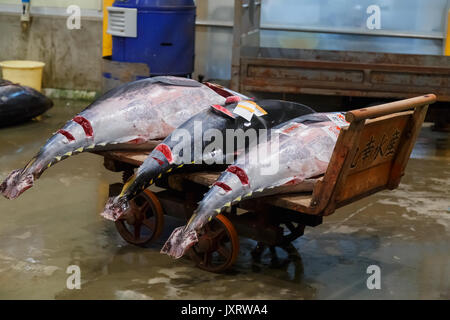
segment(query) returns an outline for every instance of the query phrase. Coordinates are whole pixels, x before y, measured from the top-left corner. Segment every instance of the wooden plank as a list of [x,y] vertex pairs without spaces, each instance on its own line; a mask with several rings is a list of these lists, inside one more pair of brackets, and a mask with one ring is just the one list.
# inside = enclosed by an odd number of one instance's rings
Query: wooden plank
[[96,154],[98,154],[107,158],[108,158],[130,164],[136,166],[140,166],[144,161],[147,157],[150,152],[151,151],[102,151],[100,152],[96,152]]
[[[316,214],[323,214],[327,215],[331,214],[335,211],[336,205],[335,198],[341,188],[345,185],[345,181],[352,162],[356,154],[357,150],[356,146],[359,144],[362,131],[365,125],[365,119],[360,121],[353,121],[348,128],[343,128],[338,138],[342,138],[342,145],[336,145],[332,155],[336,154],[337,157],[330,159],[336,161],[330,163],[326,172],[323,185],[326,192],[322,192],[319,194],[320,198],[319,205],[316,210]],[[332,175],[326,180],[330,167]]]
[[390,179],[388,184],[388,188],[393,189],[399,185],[401,177],[403,176],[408,161],[411,153],[421,129],[423,123],[428,109],[428,104],[423,106],[417,107],[412,116],[412,120],[409,122],[408,127],[404,135],[404,139],[400,145],[397,155],[393,163],[390,175]]
[[184,178],[190,181],[200,184],[200,185],[209,186],[213,184],[221,174],[220,172],[194,172],[196,173],[182,174]]
[[266,197],[262,199],[264,203],[283,208],[299,212],[305,213],[309,212],[310,205],[312,198],[312,193],[302,193],[304,194],[282,195],[278,195],[274,196]]
[[381,187],[385,187],[389,179],[391,166],[392,162],[385,162],[375,166],[373,166],[365,170],[354,173],[348,175],[345,184],[342,189],[339,190],[339,194],[335,197],[337,202],[336,207],[339,207],[339,203],[344,202],[356,197],[361,194],[366,194],[373,190],[380,190]]
[[[288,209],[303,212],[303,210],[309,206],[312,196],[311,192],[296,194],[298,193],[272,196],[267,196],[259,199],[255,198],[264,203]],[[177,176],[183,176],[187,180],[203,185],[208,186],[212,185],[217,179],[221,173],[213,172],[195,172],[197,173],[179,174]],[[310,179],[315,181],[320,179]],[[254,199],[250,199],[247,201],[251,201]]]
[[[366,70],[375,71],[398,72],[416,74],[430,74],[446,76],[450,75],[450,69],[439,66],[426,66],[420,65],[416,62],[412,64],[396,63],[392,63],[384,62],[384,63],[365,61],[345,61],[348,57],[339,57],[340,61],[322,60],[321,57],[325,51],[312,50],[318,53],[310,59],[306,59],[295,57],[284,57],[280,58],[272,57],[254,57],[242,56],[240,61],[245,61],[250,69],[248,73],[250,79],[255,75],[262,78],[266,77],[275,80],[279,71],[274,74],[270,71],[278,69],[282,69],[286,70],[296,68],[300,71],[304,68],[309,68],[330,70],[351,71],[355,71]],[[268,48],[271,55],[280,53],[281,51]],[[257,68],[261,68],[267,72],[260,71],[256,71]],[[253,52],[253,56],[260,54]],[[396,56],[398,59],[403,57]]]
[[[341,182],[343,180],[344,168],[349,166],[356,152],[356,148],[353,146],[358,144],[361,130],[364,126],[364,121],[356,121],[351,123],[348,128],[342,128],[336,144],[326,172],[323,180],[316,185],[313,191],[313,196],[310,207],[305,209],[305,213],[312,214],[320,214],[328,207],[333,195]],[[333,212],[333,208],[331,206],[328,211]]]
[[350,111],[346,113],[346,120],[350,122],[365,119],[378,117],[398,112],[403,111],[414,108],[433,103],[436,101],[436,96],[433,94],[428,94],[428,95],[402,100],[380,105]]
[[[278,84],[272,82],[263,87],[259,81],[246,80],[249,78],[242,77],[241,91],[246,92],[264,92],[281,93],[304,94],[335,96],[350,96],[361,97],[384,98],[402,99],[417,96],[417,94],[425,94],[431,90],[429,90],[405,92],[403,87],[401,91],[394,88],[387,89],[383,92],[381,87],[373,88],[357,88],[353,86],[347,89],[343,88],[327,88],[322,85],[318,87],[310,83],[297,82],[288,84]],[[450,101],[450,95],[440,92],[439,93],[436,101]],[[240,73],[245,75],[245,69]]]
[[402,112],[391,115],[378,118],[374,120],[368,120],[361,134],[360,142],[356,147],[356,152],[354,157],[351,162],[349,172],[354,173],[360,171],[365,170],[378,165],[384,162],[391,162],[397,152],[404,129],[408,121],[410,121],[413,113],[412,111]]

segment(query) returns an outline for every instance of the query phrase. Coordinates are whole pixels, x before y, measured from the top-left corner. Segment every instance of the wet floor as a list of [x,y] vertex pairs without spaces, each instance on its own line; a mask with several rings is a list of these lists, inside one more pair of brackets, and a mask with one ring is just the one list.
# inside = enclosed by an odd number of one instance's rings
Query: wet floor
[[[109,184],[120,181],[120,174],[106,171],[100,157],[92,154],[83,154],[66,160],[46,171],[34,187],[15,200],[0,199],[0,299],[244,299],[419,299],[450,299],[450,134],[432,132],[429,124],[425,124],[400,187],[393,191],[382,192],[340,209],[316,228],[307,228],[304,236],[293,243],[299,252],[298,258],[289,258],[279,249],[277,262],[273,262],[268,251],[258,264],[252,260],[250,252],[256,243],[247,239],[241,239],[241,251],[236,264],[228,274],[213,274],[196,269],[188,258],[174,260],[158,252],[175,223],[169,223],[160,241],[147,249],[131,246],[124,242],[117,233],[113,224],[104,220],[98,215],[106,199]],[[40,120],[20,126],[0,129],[0,179],[4,178],[11,170],[23,166],[38,150],[48,136],[84,107],[85,102],[61,101]],[[67,268],[71,265],[79,265],[81,270],[81,290],[67,290]],[[381,273],[381,290],[369,290],[366,283],[369,276],[366,269],[372,265],[379,266]]]

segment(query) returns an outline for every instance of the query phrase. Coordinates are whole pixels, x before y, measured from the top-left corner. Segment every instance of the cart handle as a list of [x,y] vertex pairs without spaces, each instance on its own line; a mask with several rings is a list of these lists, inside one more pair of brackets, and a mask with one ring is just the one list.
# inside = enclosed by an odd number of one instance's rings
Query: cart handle
[[346,114],[346,120],[349,122],[358,121],[382,116],[418,107],[434,103],[436,100],[436,95],[432,94],[428,94],[426,95],[412,98],[375,106],[349,111]]

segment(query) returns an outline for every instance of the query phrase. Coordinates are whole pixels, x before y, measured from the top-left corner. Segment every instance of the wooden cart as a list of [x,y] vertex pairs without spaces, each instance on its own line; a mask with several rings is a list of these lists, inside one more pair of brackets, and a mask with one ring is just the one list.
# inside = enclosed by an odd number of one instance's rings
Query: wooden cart
[[[226,270],[234,263],[239,251],[239,235],[258,241],[258,245],[252,253],[257,258],[266,246],[270,247],[279,246],[290,252],[293,248],[291,242],[303,235],[305,226],[313,227],[322,223],[323,217],[331,214],[338,208],[384,189],[396,189],[399,184],[427,111],[428,105],[436,101],[436,95],[431,94],[414,98],[372,107],[350,111],[346,115],[349,126],[341,130],[327,170],[323,176],[310,180],[313,192],[272,196],[243,201],[207,224],[199,235],[199,242],[191,249],[189,254],[197,266],[207,271],[218,272]],[[157,239],[164,227],[164,214],[188,220],[203,195],[217,178],[221,172],[202,172],[173,173],[158,180],[156,185],[165,189],[156,193],[146,190],[134,199],[131,204],[131,212],[126,218],[116,221],[117,230],[127,242],[143,246]],[[100,152],[104,159],[106,168],[113,171],[124,171],[124,181],[132,174],[134,169],[144,161],[149,152]]]

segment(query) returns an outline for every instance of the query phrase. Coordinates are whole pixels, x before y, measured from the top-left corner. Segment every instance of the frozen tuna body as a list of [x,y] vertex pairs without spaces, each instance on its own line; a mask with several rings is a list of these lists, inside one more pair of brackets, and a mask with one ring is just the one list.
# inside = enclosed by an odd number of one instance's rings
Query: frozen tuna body
[[199,229],[225,208],[244,199],[282,192],[301,190],[306,179],[320,175],[325,173],[333,151],[341,127],[347,125],[342,114],[338,113],[316,113],[290,121],[276,128],[280,139],[272,139],[267,142],[252,148],[245,154],[239,156],[235,163],[226,170],[213,185],[203,198],[187,226],[176,229],[163,247],[162,252],[170,255],[175,258],[179,258],[197,241],[194,235]]
[[149,141],[163,139],[175,128],[195,114],[213,104],[224,103],[225,98],[207,86],[190,79],[166,76],[150,78],[129,83],[114,89],[105,94],[72,119],[49,139],[34,158],[22,169],[13,171],[0,186],[0,192],[7,198],[12,199],[17,197],[33,185],[34,180],[39,178],[46,169],[58,162],[72,155],[86,151],[130,149],[144,148]]
[[[233,98],[230,104],[216,105],[195,115],[175,130],[162,143],[157,146],[138,169],[136,174],[126,183],[119,197],[109,199],[102,214],[106,219],[116,220],[127,210],[127,202],[146,188],[165,173],[182,166],[205,163],[210,165],[214,162],[225,163],[226,157],[243,151],[259,139],[259,135],[284,122],[302,115],[314,113],[311,108],[297,103],[277,100],[241,101],[235,102]],[[223,142],[216,145],[210,153],[208,147],[211,141],[208,134],[212,129],[217,134],[214,138]],[[248,108],[253,107],[261,113],[250,115]],[[230,131],[236,134],[237,139],[242,143],[228,143],[235,140],[235,135],[228,135]],[[242,134],[239,138],[239,129]],[[196,152],[197,148],[201,152]],[[229,163],[233,163],[233,159]]]

